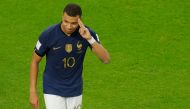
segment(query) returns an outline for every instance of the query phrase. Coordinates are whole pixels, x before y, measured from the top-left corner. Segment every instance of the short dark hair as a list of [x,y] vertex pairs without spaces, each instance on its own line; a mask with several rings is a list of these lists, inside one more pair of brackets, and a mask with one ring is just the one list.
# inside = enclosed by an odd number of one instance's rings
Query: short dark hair
[[77,15],[82,16],[82,12],[81,8],[78,4],[72,3],[68,4],[67,4],[64,9],[63,12],[63,13],[66,12],[69,16],[76,17]]

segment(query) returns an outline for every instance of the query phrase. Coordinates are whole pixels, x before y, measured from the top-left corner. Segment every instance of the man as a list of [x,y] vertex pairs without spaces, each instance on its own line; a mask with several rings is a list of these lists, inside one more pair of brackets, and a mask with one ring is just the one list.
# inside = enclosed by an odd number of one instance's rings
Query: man
[[40,62],[43,56],[46,55],[46,66],[44,71],[43,80],[43,88],[44,96],[46,107],[46,109],[81,109],[82,99],[82,77],[83,63],[85,54],[88,47],[89,46],[97,57],[105,64],[109,63],[110,58],[108,53],[106,49],[100,44],[97,34],[89,28],[85,26],[81,20],[82,11],[79,5],[75,4],[68,4],[64,9],[61,23],[54,25],[45,30],[40,36],[35,48],[32,59],[30,70],[30,103],[33,107],[35,109],[39,108],[39,99],[37,95],[36,84],[37,84],[38,68]]

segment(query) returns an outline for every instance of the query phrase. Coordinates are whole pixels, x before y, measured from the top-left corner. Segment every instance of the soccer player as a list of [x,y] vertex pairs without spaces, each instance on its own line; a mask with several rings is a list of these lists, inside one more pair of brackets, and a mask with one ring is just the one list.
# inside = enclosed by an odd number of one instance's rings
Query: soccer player
[[43,76],[43,90],[46,109],[81,109],[82,101],[82,95],[83,83],[82,79],[83,63],[86,51],[89,46],[93,53],[105,64],[109,63],[110,59],[109,54],[105,48],[100,43],[98,36],[95,32],[88,27],[84,25],[81,19],[82,11],[79,5],[75,4],[68,4],[64,9],[62,18],[62,22],[61,22],[50,27],[43,31],[38,40],[33,53],[30,69],[30,103],[34,109],[39,109],[39,99],[37,93],[36,87],[38,74],[38,70],[39,64],[43,56],[46,55],[46,64]]

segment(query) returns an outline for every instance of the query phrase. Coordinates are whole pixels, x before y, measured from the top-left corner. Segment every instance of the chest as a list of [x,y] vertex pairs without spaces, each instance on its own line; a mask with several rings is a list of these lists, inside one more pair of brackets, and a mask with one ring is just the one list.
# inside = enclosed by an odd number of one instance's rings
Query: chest
[[65,38],[60,38],[53,41],[52,42],[51,47],[50,45],[48,54],[52,54],[50,55],[58,57],[63,57],[72,56],[77,57],[81,55],[84,55],[88,46],[88,44],[86,40],[82,38],[72,37],[63,37]]

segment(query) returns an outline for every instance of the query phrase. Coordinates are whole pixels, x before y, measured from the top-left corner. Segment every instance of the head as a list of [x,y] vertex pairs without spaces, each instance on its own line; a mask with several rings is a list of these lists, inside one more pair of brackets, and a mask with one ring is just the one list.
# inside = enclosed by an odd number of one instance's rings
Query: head
[[71,34],[76,30],[79,25],[78,24],[78,19],[81,18],[82,12],[81,7],[79,5],[75,4],[70,4],[66,5],[66,6],[63,11],[62,22],[61,27],[62,25],[62,30],[67,34]]

